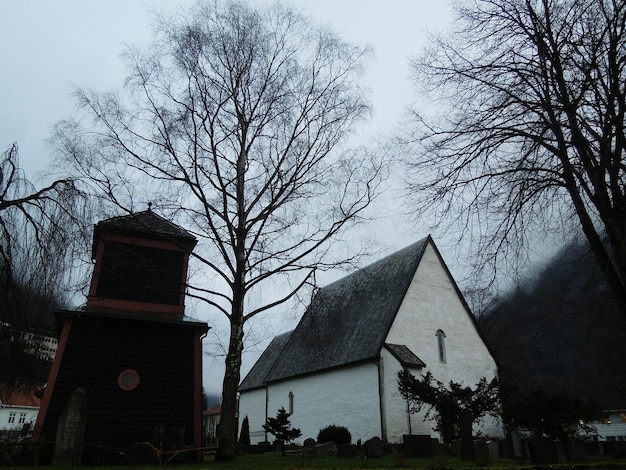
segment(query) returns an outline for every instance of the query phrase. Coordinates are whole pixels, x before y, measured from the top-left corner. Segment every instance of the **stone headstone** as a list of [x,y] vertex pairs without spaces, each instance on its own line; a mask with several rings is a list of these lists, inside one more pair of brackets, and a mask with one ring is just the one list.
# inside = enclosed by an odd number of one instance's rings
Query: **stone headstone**
[[408,458],[432,458],[434,455],[433,439],[428,435],[403,435],[404,456]]
[[51,465],[60,467],[71,466],[79,466],[81,462],[87,415],[86,404],[86,391],[82,388],[77,388],[71,396],[60,417],[57,426],[57,433],[55,447]]
[[578,463],[586,461],[586,454],[585,449],[582,445],[576,444],[571,444],[566,447],[566,451],[567,461],[573,463]]
[[185,429],[184,427],[170,426],[159,424],[153,429],[152,442],[153,446],[160,451],[167,452],[181,450],[184,448],[184,441]]
[[508,439],[500,439],[499,441],[498,439],[499,454],[501,459],[510,459],[512,458],[512,454],[511,441]]
[[451,455],[455,457],[460,458],[461,454],[461,440],[459,439],[455,439],[450,442],[449,449],[450,456]]
[[557,450],[554,442],[548,438],[536,438],[528,440],[527,442],[532,463],[535,465],[550,465],[558,463],[557,454]]
[[474,446],[473,441],[472,428],[473,418],[471,412],[463,410],[460,415],[461,450],[461,460],[474,460]]
[[337,447],[337,457],[344,458],[352,458],[358,456],[358,450],[356,444],[339,444]]
[[366,458],[380,458],[382,455],[382,440],[378,437],[374,437],[364,442],[363,446],[364,448],[364,453]]
[[302,456],[306,458],[324,458],[333,457],[337,456],[337,444],[333,442],[330,442],[319,444],[312,448],[305,448],[302,452]]
[[513,429],[510,433],[511,446],[512,450],[512,456],[515,458],[520,458],[524,457],[524,446],[522,441],[517,431]]
[[484,467],[497,460],[499,460],[499,450],[497,441],[487,440],[475,440],[474,443],[474,449],[475,461],[478,466]]
[[603,454],[603,450],[602,443],[598,442],[591,441],[589,442],[585,442],[585,450],[588,455],[599,455]]

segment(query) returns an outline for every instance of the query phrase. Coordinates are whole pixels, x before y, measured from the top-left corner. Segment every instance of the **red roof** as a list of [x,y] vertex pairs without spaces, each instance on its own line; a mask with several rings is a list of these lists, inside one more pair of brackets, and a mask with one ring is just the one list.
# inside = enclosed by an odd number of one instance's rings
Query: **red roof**
[[220,415],[221,413],[221,405],[217,405],[217,406],[210,408],[209,409],[204,411],[203,414],[205,416]]
[[0,388],[0,400],[4,406],[29,407],[40,407],[41,403],[41,399],[34,394],[40,389],[37,387],[10,387],[3,384]]

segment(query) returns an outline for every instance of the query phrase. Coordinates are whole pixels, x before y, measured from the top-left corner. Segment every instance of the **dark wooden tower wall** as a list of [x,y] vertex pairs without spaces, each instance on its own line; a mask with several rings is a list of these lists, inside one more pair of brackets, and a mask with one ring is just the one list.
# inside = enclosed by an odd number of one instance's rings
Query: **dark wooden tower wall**
[[[44,403],[41,412],[43,416],[58,417],[77,386],[86,389],[87,415],[86,442],[99,442],[114,446],[122,446],[134,442],[151,441],[154,428],[158,425],[184,429],[185,444],[200,447],[195,438],[201,409],[201,388],[195,379],[201,376],[201,359],[197,344],[206,331],[206,325],[190,322],[185,324],[109,316],[82,314],[75,312],[58,312],[59,317],[64,317],[64,330],[60,347],[61,354],[50,378],[50,400]],[[39,425],[44,440],[57,434],[56,419],[47,419]],[[130,373],[131,381],[125,382],[124,372]]]
[[184,430],[184,444],[199,449],[201,445],[202,338],[208,330],[207,325],[184,316],[184,300],[189,256],[197,240],[186,231],[157,215],[150,210],[106,220],[96,224],[92,251],[95,265],[87,305],[83,310],[57,312],[57,321],[60,338],[57,353],[50,372],[36,425],[37,436],[53,442],[56,438],[58,419],[76,387],[86,391],[87,415],[85,442],[122,446],[137,442],[152,442],[155,428],[160,424],[170,429]]

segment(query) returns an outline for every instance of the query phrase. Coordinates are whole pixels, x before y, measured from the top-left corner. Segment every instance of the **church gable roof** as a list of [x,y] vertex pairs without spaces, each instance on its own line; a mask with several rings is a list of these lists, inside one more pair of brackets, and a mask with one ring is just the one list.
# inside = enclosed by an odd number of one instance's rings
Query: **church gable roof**
[[290,335],[286,343],[263,381],[270,382],[372,359],[377,357],[416,271],[426,247],[431,240],[427,237],[319,290],[296,328]]
[[239,387],[239,391],[252,390],[263,386],[265,382],[266,377],[272,366],[276,362],[292,332],[292,331],[284,333],[275,337],[257,361],[241,383]]

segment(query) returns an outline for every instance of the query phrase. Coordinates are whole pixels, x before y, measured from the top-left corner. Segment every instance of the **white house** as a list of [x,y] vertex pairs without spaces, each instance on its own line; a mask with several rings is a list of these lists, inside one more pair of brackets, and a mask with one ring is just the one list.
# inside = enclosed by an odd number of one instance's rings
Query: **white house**
[[17,432],[27,432],[33,429],[39,411],[41,399],[35,393],[38,388],[30,387],[11,387],[4,385],[0,385],[0,435]]
[[[315,296],[295,330],[275,337],[240,385],[239,420],[248,416],[252,443],[271,440],[261,426],[283,406],[289,413],[292,426],[302,430],[302,439],[317,436],[320,429],[332,424],[346,427],[352,434],[353,442],[377,436],[390,443],[401,442],[403,434],[427,434],[438,438],[433,422],[424,422],[423,412],[417,415],[409,412],[407,403],[398,392],[397,372],[407,367],[416,377],[429,371],[442,383],[452,380],[473,386],[484,376],[489,380],[498,374],[496,362],[480,335],[474,318],[433,241],[430,236],[321,289]],[[476,424],[475,430],[494,437],[503,435],[503,427],[492,418]]]
[[221,405],[218,405],[203,411],[203,417],[204,439],[206,444],[211,445],[216,444],[217,430],[217,426],[219,423],[221,415]]
[[581,435],[585,437],[600,441],[626,441],[626,409],[620,409],[616,410],[605,410],[606,418],[600,421],[590,423],[594,429],[593,432],[589,432],[581,431]]

